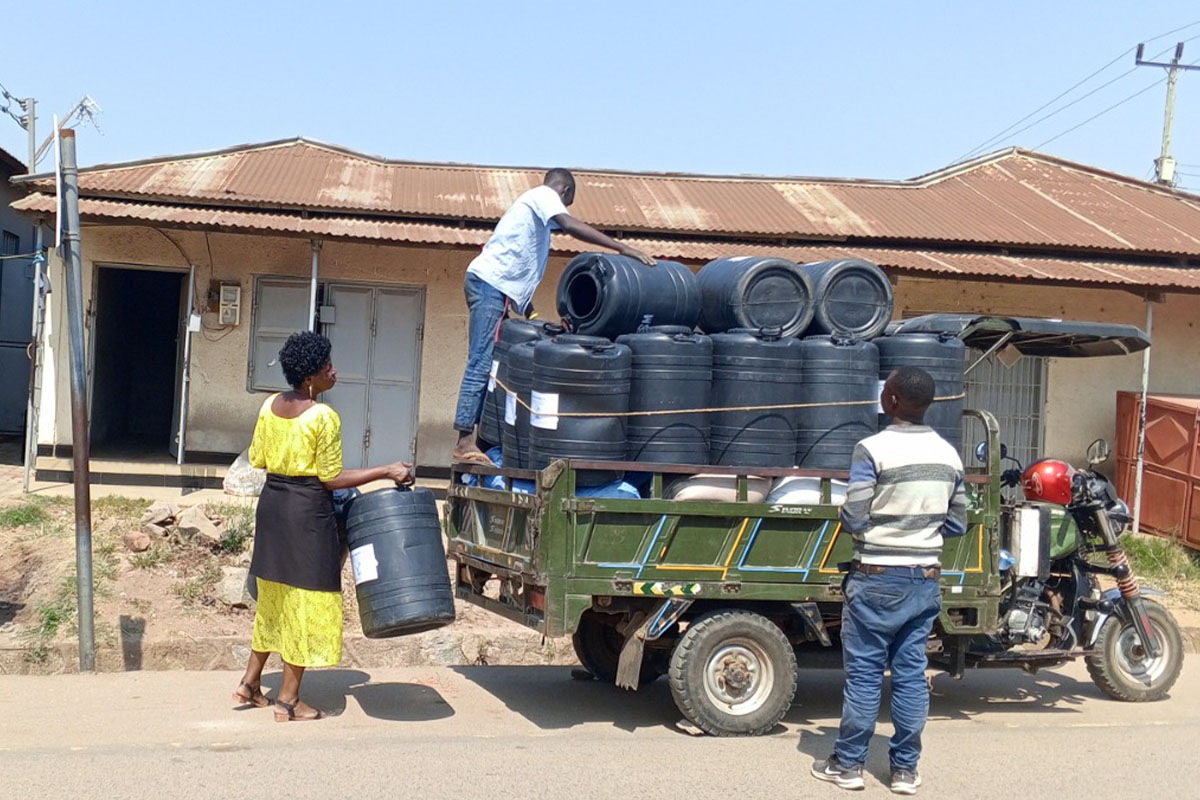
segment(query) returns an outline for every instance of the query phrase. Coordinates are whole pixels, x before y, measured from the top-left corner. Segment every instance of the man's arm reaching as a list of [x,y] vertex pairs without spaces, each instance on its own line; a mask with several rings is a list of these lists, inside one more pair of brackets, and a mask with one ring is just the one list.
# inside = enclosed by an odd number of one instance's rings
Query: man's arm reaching
[[613,250],[623,255],[634,258],[649,266],[653,266],[657,263],[654,258],[637,249],[626,245],[610,237],[586,223],[579,220],[567,214],[559,214],[551,218],[561,230],[575,238],[585,242]]

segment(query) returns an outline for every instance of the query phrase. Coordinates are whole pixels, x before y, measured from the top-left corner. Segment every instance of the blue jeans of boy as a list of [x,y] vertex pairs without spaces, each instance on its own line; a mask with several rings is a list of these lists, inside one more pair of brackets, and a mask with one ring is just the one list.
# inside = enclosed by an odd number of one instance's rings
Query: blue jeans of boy
[[841,633],[846,677],[841,725],[834,751],[839,762],[848,766],[864,765],[877,720],[885,669],[891,668],[891,715],[895,731],[890,743],[890,762],[893,769],[916,770],[921,751],[921,738],[929,708],[929,694],[924,672],[927,666],[926,646],[932,627],[940,611],[939,580],[923,577],[919,568],[894,567],[884,574],[851,572],[845,583]]
[[505,312],[507,299],[503,293],[472,273],[467,273],[464,282],[465,295],[469,313],[468,343],[469,347],[467,364],[460,387],[454,424],[454,428],[461,433],[471,433],[480,418],[491,368],[496,332]]

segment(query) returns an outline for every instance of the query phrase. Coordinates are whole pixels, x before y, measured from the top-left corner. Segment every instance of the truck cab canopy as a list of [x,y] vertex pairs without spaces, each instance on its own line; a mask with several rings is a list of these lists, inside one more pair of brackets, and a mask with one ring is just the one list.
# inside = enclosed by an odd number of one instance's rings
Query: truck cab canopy
[[894,322],[887,329],[887,334],[906,333],[932,333],[952,335],[974,349],[989,351],[1010,347],[1024,355],[1050,357],[1089,357],[1132,354],[1144,350],[1151,345],[1149,336],[1134,325],[1035,318],[986,316],[964,314],[932,314]]

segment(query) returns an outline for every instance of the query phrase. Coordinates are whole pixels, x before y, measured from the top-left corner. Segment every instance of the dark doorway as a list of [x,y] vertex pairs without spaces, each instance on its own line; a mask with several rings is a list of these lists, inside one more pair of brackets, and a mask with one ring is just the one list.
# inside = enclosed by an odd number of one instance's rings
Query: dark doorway
[[93,454],[103,457],[167,456],[176,433],[172,427],[177,388],[177,353],[184,275],[173,272],[103,267],[97,270],[96,310],[94,324],[94,359],[91,432]]

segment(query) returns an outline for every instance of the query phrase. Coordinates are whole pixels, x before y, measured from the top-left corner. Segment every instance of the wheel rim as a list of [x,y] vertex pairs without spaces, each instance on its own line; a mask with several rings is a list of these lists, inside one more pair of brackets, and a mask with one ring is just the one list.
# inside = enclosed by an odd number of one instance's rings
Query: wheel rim
[[724,712],[736,716],[742,716],[753,713],[764,705],[774,685],[774,668],[764,649],[757,643],[748,639],[732,639],[725,642],[712,653],[704,668],[704,689],[709,700]]
[[1151,658],[1143,647],[1138,635],[1132,626],[1124,626],[1116,643],[1116,658],[1119,669],[1132,680],[1145,686],[1152,687],[1166,674],[1172,657],[1170,641],[1159,624],[1151,619],[1151,626],[1161,649],[1159,656]]

